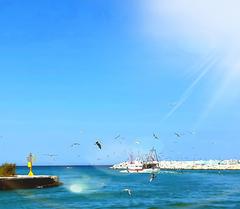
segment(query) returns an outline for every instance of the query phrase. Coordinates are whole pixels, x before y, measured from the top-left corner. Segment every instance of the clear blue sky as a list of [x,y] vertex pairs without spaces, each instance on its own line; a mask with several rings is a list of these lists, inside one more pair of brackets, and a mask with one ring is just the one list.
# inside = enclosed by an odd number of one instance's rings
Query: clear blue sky
[[[173,0],[171,4],[166,1],[141,1],[127,0],[117,1],[104,0],[98,1],[76,0],[6,1],[0,0],[0,158],[0,162],[10,161],[19,164],[25,164],[27,154],[32,151],[37,157],[37,164],[107,164],[125,160],[130,152],[144,153],[154,146],[161,153],[163,159],[187,159],[240,158],[239,150],[240,142],[239,83],[240,73],[237,54],[239,47],[234,42],[238,33],[238,22],[232,20],[232,8],[228,8],[230,12],[226,14],[223,25],[218,22],[221,12],[225,5],[215,5],[218,10],[207,10],[206,17],[195,16],[202,12],[200,7],[191,9],[191,2],[187,0],[181,5]],[[94,144],[97,138],[103,143],[103,150],[99,151]],[[185,134],[178,140],[173,132],[179,132]],[[69,147],[75,142],[79,142],[81,146],[73,148]],[[153,139],[153,132],[160,136],[160,141]],[[45,154],[58,154],[54,160]],[[207,1],[201,1],[201,7],[208,6]],[[113,138],[121,133],[121,139]],[[230,27],[230,22],[234,25]]]

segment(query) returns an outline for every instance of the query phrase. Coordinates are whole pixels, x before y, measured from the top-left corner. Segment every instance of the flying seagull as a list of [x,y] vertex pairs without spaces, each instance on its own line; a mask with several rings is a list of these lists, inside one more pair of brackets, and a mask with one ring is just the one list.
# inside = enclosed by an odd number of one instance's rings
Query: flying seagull
[[95,145],[97,145],[99,149],[102,149],[102,146],[99,141],[96,141]]
[[176,132],[174,133],[179,139],[181,136],[181,134]]
[[190,131],[188,132],[192,135],[195,135],[196,133],[196,131]]
[[128,192],[128,195],[131,196],[132,194],[130,189],[125,189],[122,191],[127,192]]
[[170,105],[168,106],[173,107],[177,105],[177,102],[173,102],[168,104]]
[[159,139],[159,137],[154,133],[153,132],[153,136],[155,139]]
[[44,155],[52,158],[57,156],[59,155],[53,154],[44,154]]
[[150,176],[149,182],[152,182],[156,177],[156,176],[153,172]]
[[76,142],[72,144],[71,147],[78,146],[81,144],[77,142]]
[[118,135],[113,139],[116,139],[120,138],[121,135],[120,134]]

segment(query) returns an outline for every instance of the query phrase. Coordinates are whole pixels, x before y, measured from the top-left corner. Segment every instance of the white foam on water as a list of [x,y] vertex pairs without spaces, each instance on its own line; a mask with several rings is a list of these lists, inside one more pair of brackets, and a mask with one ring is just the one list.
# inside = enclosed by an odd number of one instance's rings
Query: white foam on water
[[84,190],[84,186],[83,186],[79,184],[72,184],[71,186],[70,184],[69,190],[74,193],[82,193]]
[[97,191],[105,186],[105,182],[101,181],[99,183],[99,180],[94,178],[90,178],[85,176],[85,178],[80,178],[71,182],[69,182],[66,186],[66,187],[70,192],[74,193],[78,193],[78,194],[82,193],[82,194],[86,193],[90,193],[97,192]]

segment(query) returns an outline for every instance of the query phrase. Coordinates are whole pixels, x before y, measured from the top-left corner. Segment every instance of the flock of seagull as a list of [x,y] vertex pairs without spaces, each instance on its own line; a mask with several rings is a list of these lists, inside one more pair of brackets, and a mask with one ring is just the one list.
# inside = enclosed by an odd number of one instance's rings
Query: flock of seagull
[[[99,141],[101,140],[96,140],[98,141],[95,141],[94,145],[100,150],[102,150],[103,147],[101,142]],[[130,196],[132,196],[132,190],[128,188],[123,189],[123,192],[125,192]],[[43,156],[48,156],[46,157],[54,158],[58,156],[57,154],[43,154]],[[151,182],[156,178],[156,174],[152,173],[149,178],[149,182]],[[175,132],[174,131],[174,135],[178,138],[182,137],[184,135],[183,133]],[[79,142],[75,142],[71,144],[71,148],[77,147],[81,145],[80,144]],[[159,140],[160,138],[160,136],[155,133],[153,133],[152,136],[154,139]],[[120,139],[121,137],[121,135],[119,134],[115,136],[114,139]],[[138,140],[134,142],[137,144],[140,144],[140,141]],[[194,134],[196,133],[193,131],[189,133]],[[0,136],[0,138],[3,138],[3,136]]]
[[[100,141],[98,139],[95,143],[95,144],[100,150],[102,149],[102,145]],[[183,136],[184,134],[176,132],[173,134],[175,135],[179,138]],[[157,140],[161,139],[160,138],[157,134],[153,133],[153,138]],[[81,144],[77,142],[76,142],[72,144],[71,147],[78,146]],[[114,138],[114,139],[118,139],[122,136],[120,134],[115,137]],[[138,140],[134,142],[137,144],[140,144],[140,141]],[[195,132],[190,132],[193,133]]]
[[[132,190],[128,188],[123,189],[123,192],[127,192],[129,196],[132,196]],[[150,174],[149,182],[151,183],[156,177],[156,174],[152,173],[153,174]],[[102,143],[101,145],[100,141],[97,140],[95,143],[95,144],[101,151],[102,147]],[[160,138],[157,134],[153,133],[153,138],[157,140],[161,139]],[[179,139],[183,134],[177,132],[174,133]],[[71,146],[71,147],[75,146],[79,146],[81,144],[77,143],[73,143]],[[120,134],[115,137],[114,138],[114,139],[118,139],[122,136]],[[136,140],[136,144],[138,144],[141,142],[137,141]]]
[[[101,142],[99,141],[101,140],[97,140],[94,145],[96,145],[96,146],[100,151],[102,148],[103,147]],[[54,158],[58,156],[57,154],[52,154],[48,153],[50,154],[43,154],[43,156],[48,156],[46,157]],[[80,144],[79,142],[75,142],[71,144],[71,148],[77,147],[81,145]],[[175,132],[174,135],[179,138],[183,136],[184,135],[183,133]],[[152,135],[154,139],[159,140],[160,138],[160,136],[155,133],[152,134]],[[119,134],[115,136],[114,139],[118,139],[122,138],[120,134]],[[135,142],[136,144],[140,144],[141,143],[140,140],[136,140]],[[196,133],[193,131],[189,133],[194,134]],[[3,136],[0,136],[0,138],[3,138]]]

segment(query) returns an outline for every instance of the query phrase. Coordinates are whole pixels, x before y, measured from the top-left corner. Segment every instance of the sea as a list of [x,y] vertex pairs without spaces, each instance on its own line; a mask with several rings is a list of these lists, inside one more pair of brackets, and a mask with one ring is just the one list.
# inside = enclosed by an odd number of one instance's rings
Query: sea
[[[149,209],[171,209],[184,208],[188,209],[233,208],[240,209],[240,171],[172,171],[162,170],[151,183],[149,174],[135,174],[121,173],[115,170],[112,170],[107,166],[40,166],[34,168],[35,174],[58,175],[63,185],[58,187],[41,189],[33,189],[9,191],[0,191],[0,209],[96,209],[103,209],[105,208],[112,209],[116,208],[121,209],[126,208]],[[27,167],[17,167],[18,174],[27,174]],[[127,192],[131,190],[131,195]]]

